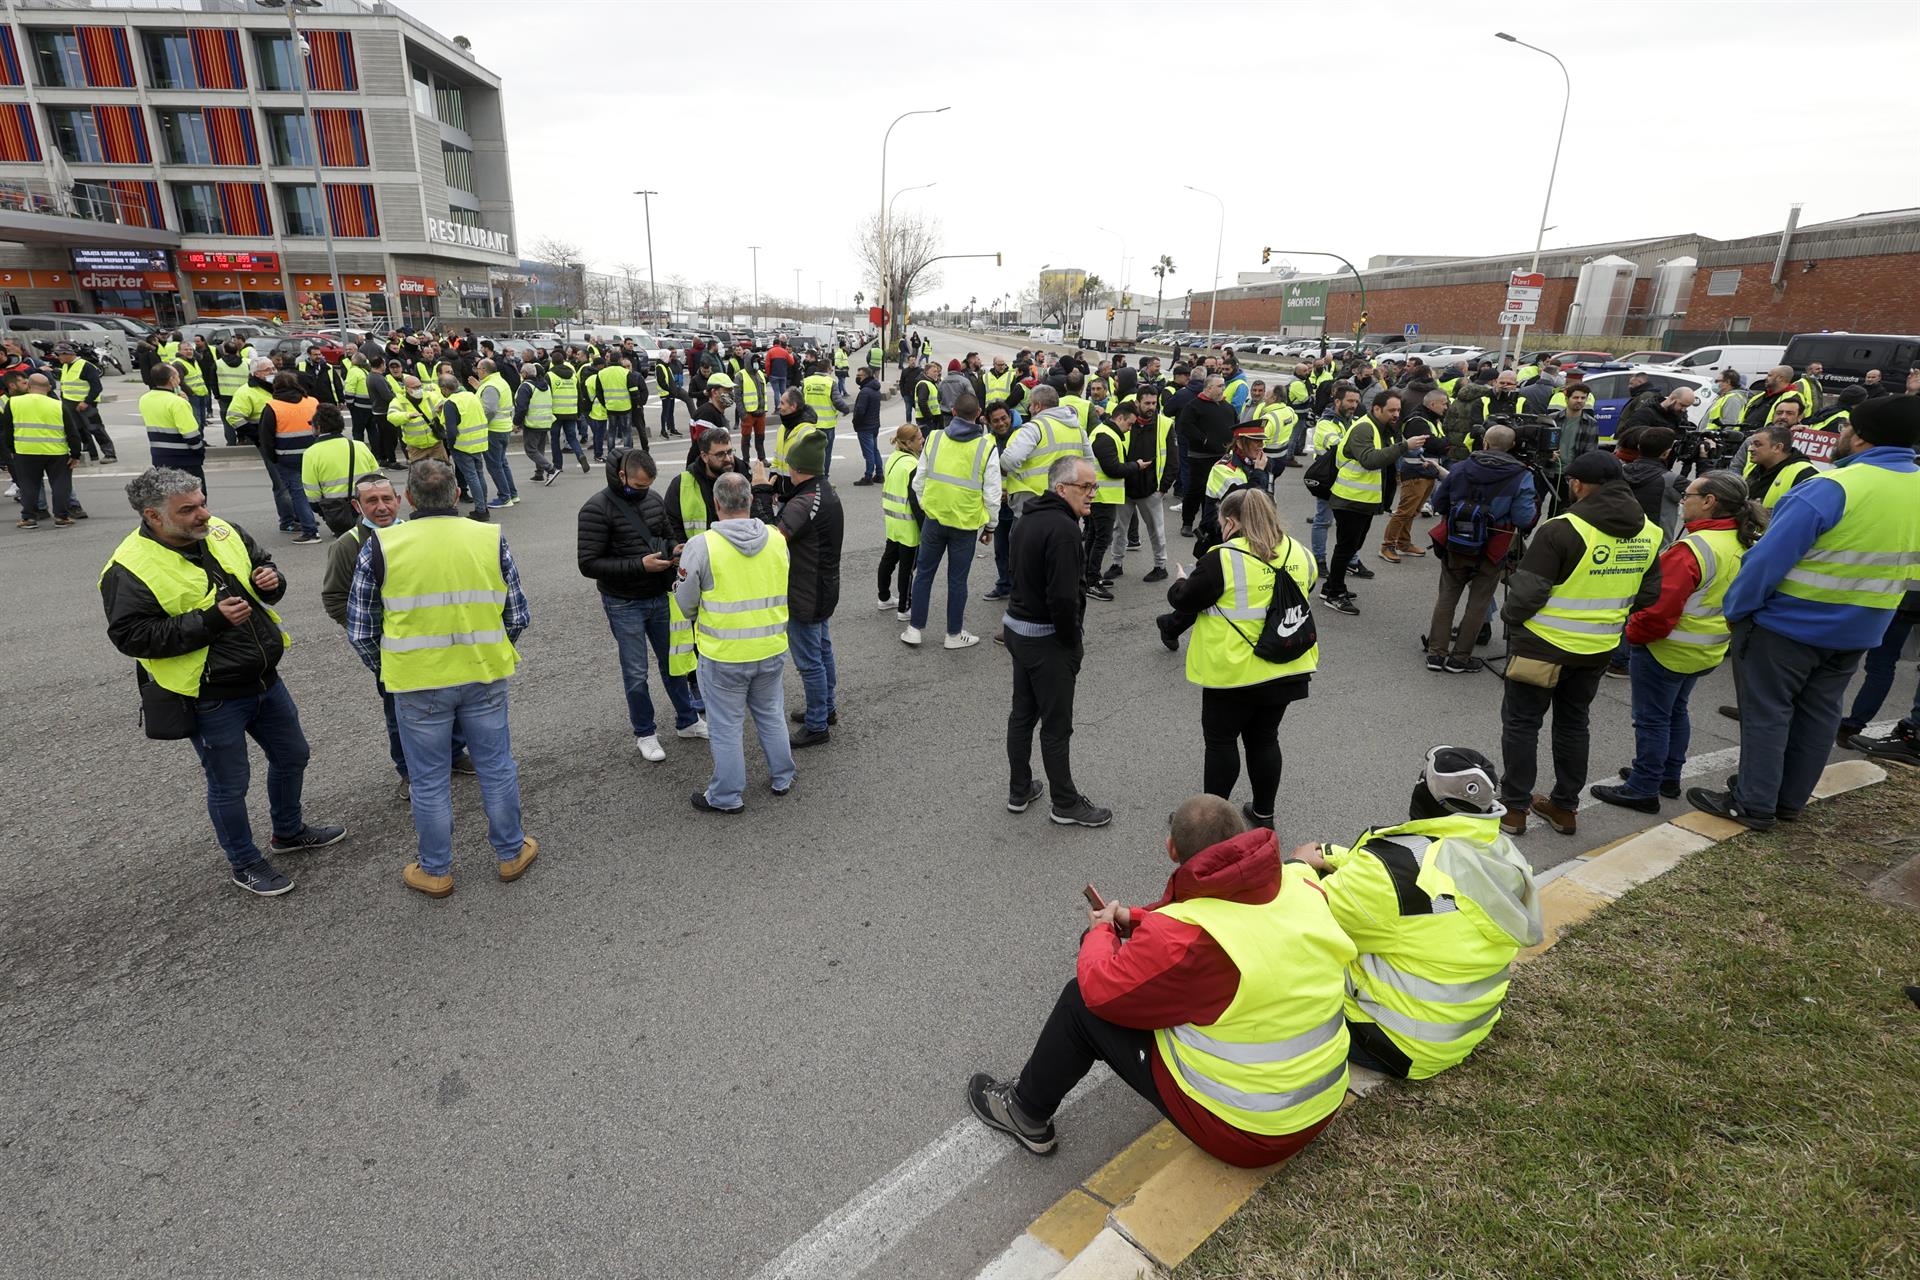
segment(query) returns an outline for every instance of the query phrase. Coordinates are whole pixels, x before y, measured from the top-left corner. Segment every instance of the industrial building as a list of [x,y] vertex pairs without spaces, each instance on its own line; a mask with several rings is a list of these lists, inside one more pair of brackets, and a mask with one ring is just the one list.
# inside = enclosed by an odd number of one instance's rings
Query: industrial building
[[[1688,347],[1742,333],[1766,342],[1813,330],[1920,333],[1920,208],[1865,214],[1727,242],[1690,234],[1545,250],[1537,269],[1546,277],[1535,332],[1577,338],[1643,338],[1645,346]],[[1376,258],[1354,272],[1270,279],[1192,295],[1185,322],[1191,328],[1300,337],[1351,333],[1361,316],[1363,287],[1369,333],[1403,333],[1410,324],[1426,339],[1498,340],[1498,320],[1511,272],[1529,269],[1530,251],[1484,258]]]
[[[304,56],[295,50],[284,0],[202,0],[162,6],[133,0],[6,0],[0,43],[0,306],[10,312],[113,311],[168,324],[235,315],[314,320],[342,313],[359,322],[413,323],[502,313],[494,272],[510,273],[518,261],[500,82],[461,39],[444,37],[382,0],[319,0],[296,8]],[[331,278],[325,247],[331,233],[342,279]],[[313,109],[311,129],[300,92],[304,79]]]

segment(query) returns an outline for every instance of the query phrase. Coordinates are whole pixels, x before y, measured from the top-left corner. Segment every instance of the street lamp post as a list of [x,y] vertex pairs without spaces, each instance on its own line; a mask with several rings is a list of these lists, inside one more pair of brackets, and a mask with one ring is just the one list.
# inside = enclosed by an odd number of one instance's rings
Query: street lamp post
[[753,322],[756,326],[759,324],[758,309],[757,264],[757,254],[761,246],[751,244],[749,248],[753,256]]
[[[1342,263],[1354,276],[1359,292],[1361,314],[1364,319],[1367,311],[1366,287],[1359,271],[1351,262],[1337,254],[1324,251],[1303,251],[1268,248],[1264,251],[1269,255],[1278,254],[1284,257],[1303,256],[1321,256],[1334,258]],[[1326,316],[1322,315],[1322,345],[1324,350],[1326,334]],[[1361,335],[1356,331],[1356,342]]]
[[922,109],[904,112],[892,121],[883,135],[881,174],[880,230],[879,258],[882,304],[889,317],[881,335],[881,344],[884,351],[886,332],[892,328],[894,321],[891,284],[889,276],[889,252],[890,244],[888,232],[889,210],[886,179],[887,151],[892,129],[902,120],[910,116],[922,114],[936,114],[948,111],[950,107]]
[[796,311],[802,310],[804,305],[801,295],[801,276],[802,268],[794,267],[795,282],[794,303]]
[[325,241],[326,253],[342,346],[347,344],[347,319],[343,279],[340,274],[331,222],[331,206],[321,168],[318,129],[311,102],[305,58],[306,48],[297,23],[297,13],[300,8],[319,8],[322,0],[255,0],[261,7],[286,10],[292,46],[289,61],[299,88],[308,130],[319,222]]
[[1215,193],[1188,185],[1185,189],[1214,198],[1220,209],[1219,224],[1216,245],[1216,256],[1209,316],[1207,347],[1212,348],[1217,310],[1217,297],[1220,284],[1220,261],[1224,238],[1224,219],[1225,211],[1223,199]]
[[652,190],[641,190],[633,193],[642,197],[645,220],[649,275],[649,295],[650,309],[658,316],[659,312],[655,282],[653,250],[651,239],[650,208],[650,196],[659,192]]
[[[1534,250],[1529,271],[1537,272],[1552,198],[1571,95],[1570,78],[1564,63],[1549,51],[1530,44],[1504,32],[1495,32],[1497,38],[1543,54],[1553,60],[1562,72],[1564,89],[1562,114]],[[1520,349],[1527,325],[1521,324],[1512,331],[1515,352]],[[1507,351],[1507,338],[1503,332],[1501,356],[1503,364]]]

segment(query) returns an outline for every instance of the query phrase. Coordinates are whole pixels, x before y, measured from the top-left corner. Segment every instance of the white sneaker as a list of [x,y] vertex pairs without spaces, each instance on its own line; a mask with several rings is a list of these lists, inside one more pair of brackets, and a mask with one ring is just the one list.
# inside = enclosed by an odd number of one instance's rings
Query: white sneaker
[[650,735],[636,738],[636,746],[643,758],[651,762],[659,762],[665,760],[666,754],[660,744],[657,736]]
[[899,637],[902,642],[910,646],[917,647],[922,644],[922,631],[909,624],[902,632]]
[[943,642],[944,648],[951,650],[971,647],[979,643],[979,637],[964,631],[957,634],[948,635]]
[[902,610],[895,613],[897,620],[905,623],[910,621],[910,610]]
[[685,728],[677,728],[675,732],[678,737],[686,738],[709,739],[709,731],[707,723],[702,717]]
[[890,599],[880,599],[877,603],[877,609],[881,611],[896,610],[895,602]]

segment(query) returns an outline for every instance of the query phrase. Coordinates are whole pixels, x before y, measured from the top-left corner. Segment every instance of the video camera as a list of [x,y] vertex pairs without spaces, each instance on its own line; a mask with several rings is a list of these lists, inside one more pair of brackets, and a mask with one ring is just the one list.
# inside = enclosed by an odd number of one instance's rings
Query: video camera
[[1733,457],[1743,438],[1737,433],[1722,431],[1708,431],[1695,428],[1688,428],[1679,431],[1672,455],[1673,462],[1682,467],[1697,465],[1700,470],[1711,470]]
[[1543,465],[1557,470],[1562,437],[1562,428],[1558,420],[1541,415],[1502,413],[1488,418],[1485,426],[1499,424],[1509,426],[1515,433],[1513,456],[1525,466],[1533,468]]

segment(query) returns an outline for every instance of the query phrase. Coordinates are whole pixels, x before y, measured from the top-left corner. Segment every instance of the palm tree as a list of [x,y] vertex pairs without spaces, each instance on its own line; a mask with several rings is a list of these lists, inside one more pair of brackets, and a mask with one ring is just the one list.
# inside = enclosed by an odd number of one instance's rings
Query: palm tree
[[1161,297],[1163,292],[1165,276],[1177,273],[1174,263],[1169,255],[1162,254],[1151,270],[1158,280],[1156,292],[1156,303],[1154,319],[1156,326],[1160,323],[1161,313]]

